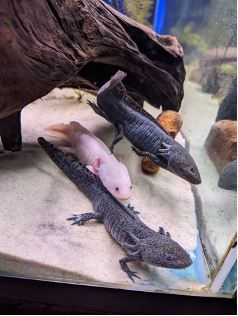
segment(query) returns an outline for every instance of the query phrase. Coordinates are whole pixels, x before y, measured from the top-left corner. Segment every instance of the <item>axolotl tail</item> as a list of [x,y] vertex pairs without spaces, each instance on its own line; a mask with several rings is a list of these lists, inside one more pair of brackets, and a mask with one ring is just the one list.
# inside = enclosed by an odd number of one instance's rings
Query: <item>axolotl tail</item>
[[38,137],[38,141],[40,145],[49,156],[52,160],[64,173],[91,201],[95,200],[99,196],[105,191],[108,191],[103,185],[100,179],[86,168],[80,162],[76,161],[70,156],[59,149],[45,140],[43,137]]
[[89,131],[80,124],[78,122],[72,121],[68,124],[61,123],[52,125],[44,129],[49,132],[53,135],[57,136],[72,143],[73,143],[75,138],[75,134],[80,132],[83,133],[90,133]]

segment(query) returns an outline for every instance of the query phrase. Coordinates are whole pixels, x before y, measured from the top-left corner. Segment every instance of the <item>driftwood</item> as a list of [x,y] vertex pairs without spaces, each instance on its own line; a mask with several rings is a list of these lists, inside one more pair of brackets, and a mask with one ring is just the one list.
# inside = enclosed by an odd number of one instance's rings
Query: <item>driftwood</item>
[[[34,2],[26,0],[17,1],[1,0],[0,5],[0,90],[0,133],[4,130],[3,144],[5,149],[16,150],[21,149],[20,124],[20,112],[23,107],[48,93],[56,87],[65,86],[79,88],[93,94],[120,69],[126,72],[127,76],[123,82],[129,94],[140,104],[145,100],[156,107],[162,106],[164,110],[169,109],[178,111],[183,97],[183,84],[185,76],[182,48],[174,37],[158,35],[150,29],[138,23],[133,21],[99,0],[43,0]],[[15,124],[17,117],[19,122]],[[15,135],[14,140],[11,135]]]

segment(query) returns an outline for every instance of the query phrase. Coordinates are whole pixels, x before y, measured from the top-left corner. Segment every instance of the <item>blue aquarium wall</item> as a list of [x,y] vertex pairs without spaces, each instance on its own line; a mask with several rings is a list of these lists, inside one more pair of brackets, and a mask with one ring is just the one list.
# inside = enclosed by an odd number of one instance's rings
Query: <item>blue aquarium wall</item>
[[[189,23],[191,22],[196,24],[200,24],[204,19],[204,9],[211,5],[212,0],[152,0],[151,2],[150,15],[148,21],[151,24],[154,31],[159,34],[170,34],[170,29],[178,25],[179,28],[182,29]],[[119,11],[123,14],[127,14],[124,7],[124,0],[103,0],[105,2]],[[141,1],[141,6],[143,6],[143,1]]]

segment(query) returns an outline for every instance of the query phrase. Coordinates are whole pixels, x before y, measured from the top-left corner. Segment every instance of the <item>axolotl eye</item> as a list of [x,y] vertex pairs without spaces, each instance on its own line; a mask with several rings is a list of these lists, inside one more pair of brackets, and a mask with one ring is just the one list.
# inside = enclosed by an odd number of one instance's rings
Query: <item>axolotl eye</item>
[[116,191],[119,191],[119,187],[116,187]]
[[165,255],[165,257],[168,261],[172,261],[170,260],[174,259],[174,256],[170,254],[166,254],[168,255]]
[[132,189],[132,186],[130,186],[130,189]]

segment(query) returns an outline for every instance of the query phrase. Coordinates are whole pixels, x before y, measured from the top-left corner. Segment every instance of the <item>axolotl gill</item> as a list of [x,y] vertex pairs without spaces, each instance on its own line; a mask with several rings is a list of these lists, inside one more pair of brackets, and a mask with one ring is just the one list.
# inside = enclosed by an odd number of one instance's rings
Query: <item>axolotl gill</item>
[[65,174],[92,202],[95,213],[91,212],[82,214],[75,214],[67,220],[73,220],[73,224],[83,225],[87,221],[93,219],[103,222],[110,235],[122,246],[127,253],[125,257],[119,260],[120,265],[123,271],[127,274],[130,279],[134,282],[133,277],[141,278],[135,272],[130,270],[127,264],[132,261],[141,261],[158,267],[176,269],[183,269],[189,267],[192,263],[190,256],[177,242],[172,239],[170,234],[165,232],[161,226],[158,232],[151,229],[139,219],[136,211],[128,205],[127,207],[115,198],[103,185],[100,179],[92,173],[79,162],[77,162],[71,157],[45,140],[41,136],[38,140],[40,145],[54,162]]
[[77,122],[72,121],[69,125],[63,123],[52,125],[45,129],[52,134],[68,141],[72,143],[72,147],[60,147],[63,151],[75,154],[82,158],[87,165],[87,168],[93,173],[99,177],[106,188],[117,198],[121,200],[130,199],[132,186],[129,174],[127,168],[121,161],[120,155],[118,161],[115,157],[104,143],[91,132]]
[[89,100],[88,103],[97,114],[103,117],[114,125],[115,129],[115,138],[112,143],[110,148],[112,152],[115,144],[121,140],[124,136],[131,142],[133,151],[139,156],[146,156],[150,158],[152,162],[180,177],[192,184],[200,184],[201,180],[199,172],[195,162],[187,150],[171,137],[161,125],[146,111],[137,104],[131,97],[127,95],[126,90],[121,81],[127,74],[119,70],[113,77],[100,88],[97,94],[97,105]]

